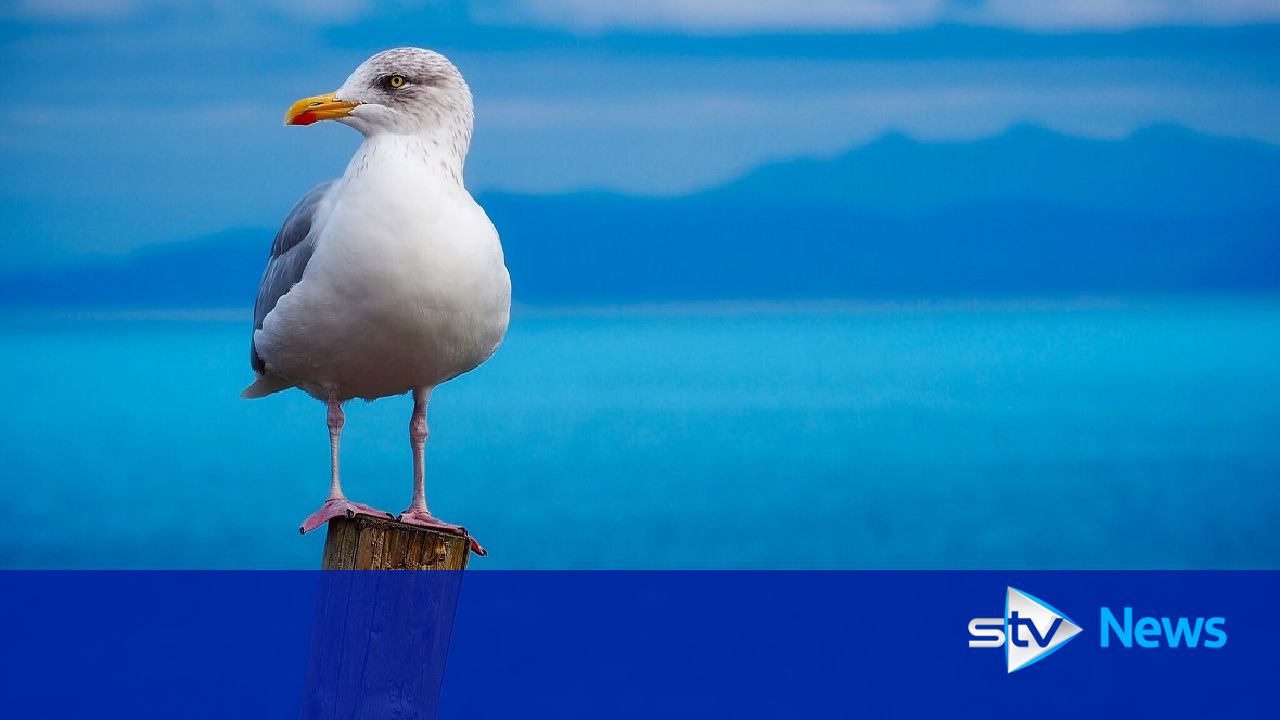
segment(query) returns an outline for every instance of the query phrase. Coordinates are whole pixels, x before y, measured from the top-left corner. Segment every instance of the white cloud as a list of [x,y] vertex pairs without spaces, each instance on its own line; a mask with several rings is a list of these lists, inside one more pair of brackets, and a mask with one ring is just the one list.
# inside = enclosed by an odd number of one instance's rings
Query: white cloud
[[[514,20],[591,32],[615,29],[659,29],[709,33],[756,31],[836,30],[886,30],[925,27],[947,22],[1043,30],[1093,29],[1119,29],[1158,25],[1222,25],[1280,21],[1280,2],[1273,0],[805,0],[652,0],[513,0],[504,14],[508,23]],[[484,15],[490,21],[500,20],[498,13]]]
[[[233,0],[210,0],[187,2],[175,7],[161,0],[19,0],[13,6],[0,11],[0,17],[14,17],[26,20],[50,22],[94,22],[119,20],[163,11],[167,14],[187,15],[210,19],[242,18],[258,15],[260,19],[273,14],[280,14],[302,21],[321,25],[347,22],[370,15],[379,8],[377,0],[264,0],[260,2],[237,2]],[[426,0],[402,0],[396,3],[382,3],[382,5],[400,7],[417,5]]]
[[567,25],[584,30],[600,30],[620,28],[671,29],[698,31],[728,31],[811,28],[891,28],[931,24],[941,17],[947,0],[807,0],[800,2],[785,0],[650,0],[646,2],[633,2],[629,0],[516,0],[512,9],[515,16],[540,24]]
[[17,129],[26,132],[35,128],[75,130],[93,126],[138,127],[173,125],[198,126],[202,129],[222,126],[245,127],[268,118],[272,120],[280,114],[278,107],[241,101],[232,101],[176,106],[158,106],[115,104],[86,106],[80,105],[41,105],[29,104],[12,106],[0,111],[0,127]]
[[19,0],[15,4],[0,13],[0,17],[42,21],[90,21],[109,20],[127,16],[137,11],[146,5],[145,0],[95,0],[87,2],[83,0]]
[[1274,0],[987,0],[971,12],[957,14],[960,19],[984,24],[1034,29],[1118,29],[1162,25],[1225,25],[1280,21],[1280,3]]
[[321,24],[346,22],[368,15],[373,9],[373,0],[270,0],[267,5],[279,11],[296,18]]
[[[866,31],[920,28],[944,22],[1038,30],[1114,30],[1155,25],[1225,25],[1280,21],[1280,0],[486,0],[472,4],[471,13],[478,22],[514,26],[529,24],[591,32],[614,30],[660,30],[706,34],[782,31]],[[271,22],[282,16],[313,26],[334,25],[425,6],[440,0],[263,0],[259,2],[228,0],[195,0],[175,6],[159,0],[19,0],[0,10],[0,17],[49,22],[111,21],[154,14],[185,15],[208,19]]]

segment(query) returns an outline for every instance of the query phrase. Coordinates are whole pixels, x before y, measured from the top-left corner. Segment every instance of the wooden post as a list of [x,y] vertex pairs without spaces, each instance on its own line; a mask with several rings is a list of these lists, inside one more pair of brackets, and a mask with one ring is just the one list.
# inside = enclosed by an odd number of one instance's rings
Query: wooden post
[[320,572],[319,595],[301,706],[303,720],[342,718],[352,720],[435,720],[463,573],[471,551],[470,538],[376,517],[358,515],[353,518],[335,518],[328,523],[322,570],[443,570],[455,572]]
[[419,526],[401,523],[391,519],[358,515],[353,518],[336,518],[329,520],[322,564],[324,570],[461,570],[466,569],[470,553],[470,538]]

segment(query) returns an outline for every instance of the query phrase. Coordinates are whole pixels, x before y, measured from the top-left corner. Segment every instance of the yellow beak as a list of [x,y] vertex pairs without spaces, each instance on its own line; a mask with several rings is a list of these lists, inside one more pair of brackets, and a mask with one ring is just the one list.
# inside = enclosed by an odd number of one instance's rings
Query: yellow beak
[[337,100],[334,92],[305,98],[294,103],[285,114],[284,125],[309,125],[322,120],[328,120],[347,116],[360,103]]

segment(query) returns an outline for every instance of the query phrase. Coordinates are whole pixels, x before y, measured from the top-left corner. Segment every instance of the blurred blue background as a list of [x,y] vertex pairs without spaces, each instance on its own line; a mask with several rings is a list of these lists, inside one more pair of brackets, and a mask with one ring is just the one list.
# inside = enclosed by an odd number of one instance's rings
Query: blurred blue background
[[[295,530],[326,492],[328,456],[322,406],[296,392],[245,403],[251,303],[275,228],[301,193],[342,171],[359,138],[346,127],[282,128],[281,114],[295,98],[334,89],[371,52],[402,44],[441,49],[460,67],[476,94],[477,126],[466,181],[502,232],[517,303],[507,344],[488,364],[434,394],[427,488],[436,513],[471,528],[493,553],[479,567],[1193,568],[1280,567],[1280,293],[1280,5],[1257,2],[772,1],[631,3],[600,1],[166,3],[114,0],[101,3],[15,2],[0,10],[0,371],[8,380],[0,426],[0,475],[11,520],[0,527],[0,567],[315,567],[322,540]],[[344,440],[344,483],[353,498],[398,511],[409,500],[408,400],[351,405]]]

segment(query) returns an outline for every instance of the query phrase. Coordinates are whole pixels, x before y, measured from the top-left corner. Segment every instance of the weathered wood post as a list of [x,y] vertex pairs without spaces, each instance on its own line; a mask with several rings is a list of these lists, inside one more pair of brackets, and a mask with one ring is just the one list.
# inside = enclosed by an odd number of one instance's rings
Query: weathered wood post
[[[469,538],[376,517],[360,516],[329,521],[322,565],[320,577],[319,597],[301,708],[301,718],[349,718],[353,720],[382,720],[389,718],[432,720],[436,715],[462,577],[472,549]],[[433,570],[445,572],[388,572],[396,570]],[[348,570],[370,570],[375,572],[341,572]]]
[[461,570],[467,567],[470,551],[470,540],[462,536],[398,522],[391,519],[359,515],[352,518],[336,518],[329,520],[322,564],[323,570]]

